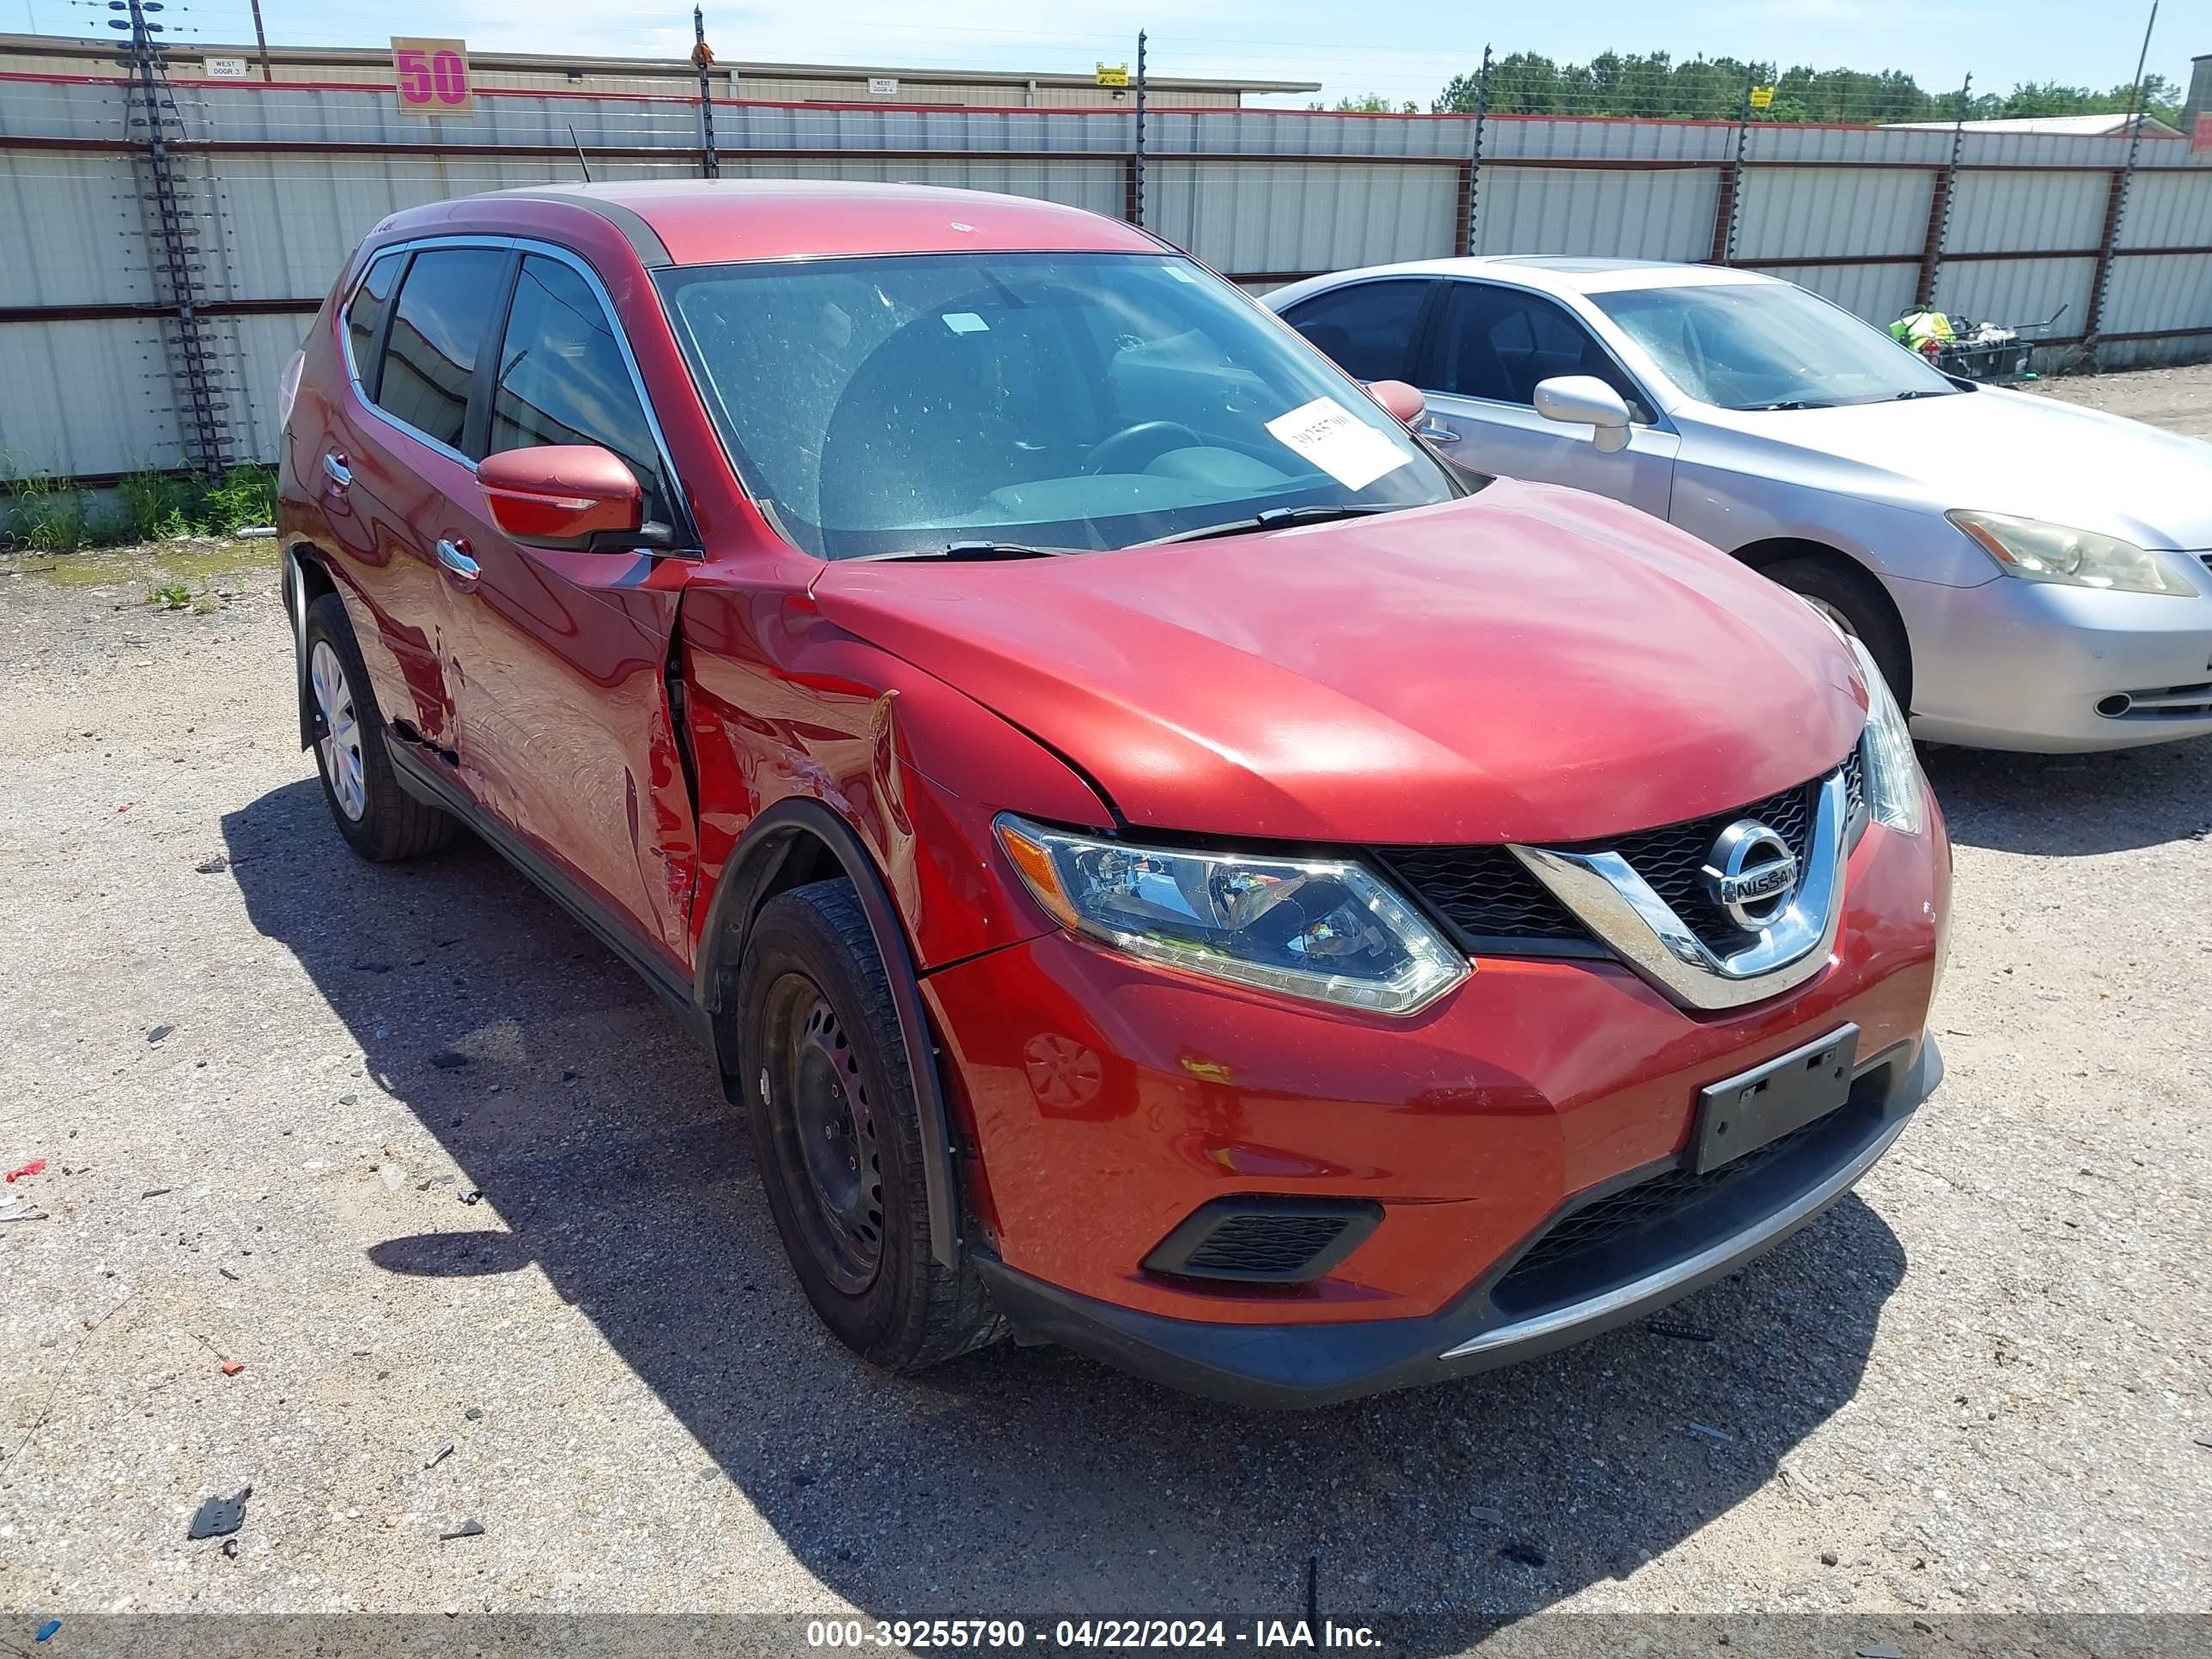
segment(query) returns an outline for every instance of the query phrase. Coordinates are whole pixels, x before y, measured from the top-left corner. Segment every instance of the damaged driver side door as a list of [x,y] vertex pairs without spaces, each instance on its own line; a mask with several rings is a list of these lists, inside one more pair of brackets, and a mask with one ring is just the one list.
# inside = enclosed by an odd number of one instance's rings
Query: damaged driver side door
[[632,358],[599,281],[580,259],[558,250],[526,246],[500,313],[499,346],[481,362],[471,417],[470,453],[476,458],[538,445],[599,445],[622,459],[639,481],[647,526],[666,526],[668,546],[580,552],[525,546],[502,534],[479,495],[465,541],[440,554],[462,623],[453,651],[463,774],[479,804],[514,831],[548,878],[576,890],[591,908],[629,927],[665,969],[689,983],[689,911],[696,876],[697,838],[686,758],[674,731],[669,670],[680,596],[696,563],[696,542]]

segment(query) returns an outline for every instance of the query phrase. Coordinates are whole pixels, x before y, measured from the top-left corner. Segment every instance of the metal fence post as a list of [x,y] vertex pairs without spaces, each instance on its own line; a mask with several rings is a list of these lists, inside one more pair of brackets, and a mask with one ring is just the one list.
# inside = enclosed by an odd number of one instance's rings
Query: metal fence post
[[1138,36],[1137,52],[1133,171],[1133,221],[1140,228],[1145,225],[1146,83],[1147,33],[1141,29]]
[[1964,125],[1970,103],[1972,76],[1969,72],[1960,90],[1949,158],[1933,189],[1915,301],[1917,309],[1927,310],[1934,307],[1953,193],[1962,155]]
[[112,19],[110,26],[131,31],[132,97],[138,108],[131,125],[143,125],[149,190],[141,197],[152,218],[148,263],[156,287],[167,289],[162,323],[175,422],[184,460],[211,482],[219,482],[230,465],[227,399],[222,397],[222,370],[199,308],[196,276],[200,268],[197,211],[188,204],[168,137],[171,126],[183,131],[162,58],[153,38],[163,27],[148,20],[145,8],[163,9],[153,0],[128,0],[129,22]]
[[2132,176],[2136,166],[2145,116],[2142,108],[2143,72],[2158,11],[2157,2],[2154,0],[2145,30],[2130,104],[2130,143],[2124,165],[2112,177],[2080,355],[2094,362],[2103,324],[2112,270]]
[[1733,161],[1723,179],[1720,198],[1717,204],[1713,243],[1709,263],[1725,265],[1733,264],[1738,224],[1741,181],[1745,162],[1752,94],[1759,66],[1748,64],[1736,130]]
[[1466,210],[1462,228],[1462,254],[1473,254],[1478,251],[1480,189],[1480,179],[1492,68],[1492,46],[1486,43],[1478,82],[1474,130],[1468,167]]
[[710,78],[714,56],[704,38],[702,8],[695,5],[695,47],[691,57],[698,75],[701,120],[702,177],[719,178],[719,153],[714,134]]

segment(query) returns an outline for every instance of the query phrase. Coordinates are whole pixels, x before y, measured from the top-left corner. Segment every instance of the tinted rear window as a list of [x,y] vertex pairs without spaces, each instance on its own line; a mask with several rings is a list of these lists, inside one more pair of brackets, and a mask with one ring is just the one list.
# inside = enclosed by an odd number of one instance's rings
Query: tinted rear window
[[1291,307],[1284,314],[1286,320],[1347,374],[1364,381],[1412,379],[1412,357],[1422,308],[1431,287],[1427,280],[1401,279],[1362,283],[1331,291]]
[[402,285],[389,336],[375,402],[394,417],[456,450],[462,448],[471,386],[509,256],[501,249],[430,249],[416,255]]

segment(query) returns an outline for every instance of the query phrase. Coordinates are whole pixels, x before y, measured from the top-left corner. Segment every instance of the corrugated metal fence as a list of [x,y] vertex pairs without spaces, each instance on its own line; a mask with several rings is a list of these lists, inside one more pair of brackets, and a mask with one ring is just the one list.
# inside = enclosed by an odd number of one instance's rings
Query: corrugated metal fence
[[[1477,167],[1475,118],[1191,110],[1151,112],[1146,135],[1142,222],[1254,288],[1346,265],[1475,252],[1725,260],[1784,275],[1880,323],[1927,293],[1944,309],[1997,321],[2039,320],[2063,309],[2052,344],[2091,347],[2102,367],[2212,357],[2212,157],[2175,142],[2142,143],[2130,169],[2124,139],[1966,134],[1954,155],[1951,131],[1752,125],[1739,170],[1734,124],[1494,117],[1484,125]],[[483,90],[465,116],[407,116],[387,88],[177,81],[169,151],[195,226],[191,260],[201,327],[225,371],[228,454],[266,460],[276,453],[275,379],[357,238],[387,212],[462,194],[576,178],[580,148],[599,179],[698,176],[698,108],[686,98]],[[169,362],[174,299],[155,258],[145,122],[125,81],[0,76],[0,471],[98,480],[188,459]],[[722,175],[902,179],[1041,197],[1127,217],[1139,213],[1134,121],[1129,112],[732,103],[714,109]]]

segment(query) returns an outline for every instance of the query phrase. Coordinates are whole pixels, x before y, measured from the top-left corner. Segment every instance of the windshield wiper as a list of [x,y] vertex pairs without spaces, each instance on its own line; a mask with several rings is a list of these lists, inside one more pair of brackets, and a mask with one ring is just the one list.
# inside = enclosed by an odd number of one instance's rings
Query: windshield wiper
[[1009,541],[964,540],[949,543],[939,548],[902,550],[864,556],[876,562],[939,559],[957,562],[993,562],[1048,557],[1084,550],[1078,549],[1041,546]]
[[1137,545],[1154,546],[1267,531],[1303,523],[1323,522],[1401,510],[1397,504],[1315,505],[1270,509],[1246,518],[1164,536]]
[[1833,403],[1821,400],[1792,399],[1747,406],[1751,410],[1762,412],[1825,409],[1835,407]]
[[1894,395],[1891,401],[1904,401],[1938,396],[1952,395],[1958,389],[1953,386],[1942,389],[1919,388],[1903,391]]

